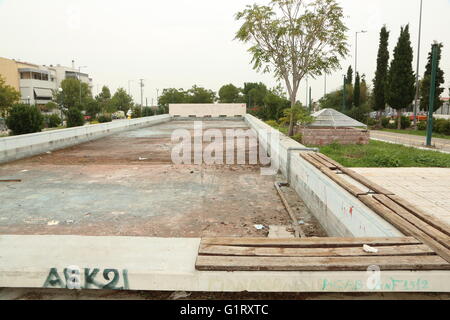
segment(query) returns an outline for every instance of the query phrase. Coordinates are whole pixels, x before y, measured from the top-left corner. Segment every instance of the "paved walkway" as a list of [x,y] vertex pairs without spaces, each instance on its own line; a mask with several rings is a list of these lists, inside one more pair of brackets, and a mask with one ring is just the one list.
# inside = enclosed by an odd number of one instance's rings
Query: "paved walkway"
[[[371,139],[381,140],[388,142],[410,146],[416,147],[420,147],[425,148],[426,138],[427,137],[412,135],[395,133],[383,131],[370,131]],[[437,151],[448,152],[450,153],[450,139],[433,138],[432,143],[435,147]]]
[[444,168],[355,168],[354,170],[399,196],[428,213],[438,218],[444,222],[450,225],[450,169]]

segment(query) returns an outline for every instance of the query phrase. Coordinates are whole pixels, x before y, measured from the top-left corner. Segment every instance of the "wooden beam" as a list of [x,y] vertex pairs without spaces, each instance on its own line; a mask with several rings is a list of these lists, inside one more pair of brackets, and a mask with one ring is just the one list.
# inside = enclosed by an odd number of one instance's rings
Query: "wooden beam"
[[292,222],[296,237],[306,238],[306,235],[301,227],[295,214],[291,208],[288,202],[284,196],[282,191],[278,183],[276,181],[275,183],[275,187],[282,202],[292,221]]
[[240,257],[218,256],[197,256],[196,269],[203,271],[366,271],[368,267],[374,265],[379,266],[382,271],[387,270],[450,270],[450,264],[438,256],[423,256],[419,258],[415,256],[364,257],[312,257],[308,258],[300,257]]
[[421,241],[432,249],[439,255],[447,261],[450,262],[450,251],[444,246],[424,232],[408,221],[403,218],[387,207],[382,204],[372,197],[367,195],[358,197],[362,202],[386,220],[392,224],[398,229],[406,235],[413,236],[417,239]]
[[394,193],[384,188],[373,182],[356,172],[350,169],[346,168],[340,168],[341,171],[360,183],[364,185],[371,190],[372,190],[377,193],[387,195],[394,195]]
[[315,160],[322,164],[331,170],[339,169],[337,167],[337,166],[324,159],[317,154],[315,153],[310,153],[309,155]]
[[378,253],[368,253],[364,251],[362,246],[358,247],[332,248],[293,248],[259,247],[248,247],[226,246],[207,245],[201,244],[199,251],[199,255],[230,256],[239,256],[294,257],[336,257],[369,256],[420,256],[435,255],[434,251],[425,245],[417,245],[377,246],[374,248],[378,249]]
[[384,246],[407,245],[418,245],[423,243],[412,237],[401,237],[397,238],[330,238],[282,239],[258,238],[205,238],[200,241],[204,245],[242,246],[246,247],[250,246],[259,247],[282,247],[305,248],[312,248],[361,247],[365,244],[372,246]]
[[421,209],[400,197],[396,195],[388,195],[389,198],[401,206],[406,209],[419,218],[425,221],[431,225],[435,228],[446,234],[450,236],[450,225],[444,221],[441,220],[425,212]]
[[374,195],[373,197],[381,203],[415,226],[446,247],[450,249],[450,236],[449,236],[438,230],[424,221],[420,219],[404,208],[393,201],[385,195]]

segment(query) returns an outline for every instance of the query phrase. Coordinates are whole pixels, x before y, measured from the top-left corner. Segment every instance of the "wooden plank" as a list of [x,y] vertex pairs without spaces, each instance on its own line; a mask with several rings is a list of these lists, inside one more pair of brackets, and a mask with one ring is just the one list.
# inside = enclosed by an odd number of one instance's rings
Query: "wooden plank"
[[437,229],[446,234],[450,236],[450,225],[444,221],[441,220],[425,212],[421,209],[400,197],[396,195],[388,195],[389,198],[401,206],[406,209],[419,218],[423,220]]
[[274,247],[270,248],[266,247],[249,247],[223,246],[207,245],[201,244],[199,251],[199,255],[232,256],[263,256],[286,257],[340,257],[363,256],[411,256],[415,255],[419,256],[430,255],[435,255],[434,251],[425,245],[376,246],[378,253],[368,253],[364,251],[362,246],[358,247],[334,248],[278,248]]
[[450,236],[447,235],[436,229],[430,225],[426,222],[420,219],[407,210],[396,203],[386,196],[384,195],[374,195],[374,198],[384,205],[415,226],[446,247],[450,249]]
[[361,247],[365,244],[372,246],[383,246],[406,245],[417,245],[423,243],[412,237],[400,237],[398,238],[327,238],[283,239],[255,238],[205,238],[200,241],[204,245],[242,246],[246,247],[250,246],[259,247],[283,247],[306,248],[322,248],[345,247]]
[[313,153],[308,154],[315,160],[322,164],[331,170],[333,170],[338,169],[336,168],[338,167],[324,159],[317,154]]
[[327,176],[344,189],[351,194],[356,197],[367,194],[367,193],[363,191],[356,186],[351,184],[324,165],[313,158],[310,154],[306,153],[301,153],[300,155],[307,161],[309,162]]
[[356,186],[348,182],[348,181],[341,177],[333,171],[327,168],[322,168],[321,171],[323,173],[336,183],[343,188],[348,192],[354,196],[357,197],[361,195],[365,195],[368,194]]
[[394,195],[394,193],[384,188],[373,182],[356,172],[350,169],[346,168],[340,168],[341,171],[367,187],[377,193],[387,195]]
[[330,163],[336,167],[336,168],[340,170],[345,167],[344,166],[332,159],[321,153],[317,153],[316,155],[320,157],[326,161]]
[[374,265],[379,266],[382,271],[389,270],[450,270],[450,264],[438,256],[423,256],[419,258],[415,256],[368,257],[311,257],[307,258],[301,257],[240,257],[218,256],[197,256],[196,269],[203,271],[366,271],[368,267]]
[[284,196],[282,191],[278,183],[276,181],[275,183],[275,187],[278,193],[279,197],[280,197],[285,208],[291,218],[295,233],[296,238],[297,237],[306,238],[306,236],[304,232],[298,222],[298,220],[295,214]]
[[304,153],[300,153],[300,156],[317,168],[317,169],[322,170],[324,168],[326,168],[326,166],[316,160],[310,155],[312,153],[308,153],[302,152]]
[[0,182],[22,182],[22,180],[18,179],[9,179],[5,180],[0,180]]
[[449,250],[427,234],[382,204],[375,199],[370,196],[360,196],[359,199],[366,205],[386,220],[395,226],[399,230],[406,235],[413,236],[417,239],[421,241],[432,249],[446,261],[450,262],[450,250]]
[[316,156],[321,158],[325,161],[328,162],[344,173],[348,175],[354,179],[355,180],[364,185],[370,189],[378,193],[388,195],[395,195],[392,192],[382,187],[359,174],[353,170],[347,168],[335,161],[321,153],[317,153]]

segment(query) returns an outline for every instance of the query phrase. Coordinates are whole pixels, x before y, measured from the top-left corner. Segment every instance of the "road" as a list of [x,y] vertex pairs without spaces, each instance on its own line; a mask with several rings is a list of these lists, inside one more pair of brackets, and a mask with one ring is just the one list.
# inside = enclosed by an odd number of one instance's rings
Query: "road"
[[[420,147],[425,148],[426,137],[420,136],[403,134],[381,131],[370,131],[371,139],[374,139],[388,142],[410,146],[416,147]],[[435,148],[434,149],[438,151],[450,153],[450,139],[433,138],[432,143]]]

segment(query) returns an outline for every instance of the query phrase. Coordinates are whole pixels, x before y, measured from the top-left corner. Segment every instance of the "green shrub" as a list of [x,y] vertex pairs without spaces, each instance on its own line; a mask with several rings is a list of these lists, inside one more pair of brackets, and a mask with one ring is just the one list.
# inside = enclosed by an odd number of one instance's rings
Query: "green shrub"
[[390,118],[385,117],[381,119],[381,123],[383,128],[388,128],[388,127],[390,123]]
[[279,126],[279,124],[274,120],[270,120],[266,121],[266,124],[274,128],[278,128]]
[[302,134],[300,133],[295,134],[292,138],[294,140],[300,143],[302,143]]
[[155,113],[152,108],[148,107],[144,107],[146,108],[143,108],[142,112],[142,116],[145,117],[154,116],[155,114]]
[[62,123],[62,121],[60,117],[56,114],[52,114],[52,115],[45,116],[45,123],[48,128],[55,128],[59,127]]
[[32,106],[24,104],[19,104],[13,106],[6,120],[7,127],[11,130],[13,135],[18,135],[39,132],[42,130],[44,122],[44,118],[39,110],[36,106]]
[[85,121],[84,122],[84,117],[80,110],[76,108],[72,107],[74,108],[70,108],[67,113],[67,126],[68,128],[72,127],[83,126]]
[[[411,121],[409,117],[402,116],[401,119],[401,129],[407,129],[411,127]],[[398,119],[396,119],[395,122],[395,129],[398,128]]]
[[450,120],[438,119],[437,120],[439,121],[436,121],[435,132],[446,135],[450,135]]
[[106,115],[102,114],[104,115],[100,115],[97,120],[98,120],[99,123],[103,123],[112,122],[112,117],[110,115]]
[[142,109],[140,107],[136,107],[132,109],[132,116],[133,120],[135,118],[141,118],[142,116]]
[[422,131],[427,130],[427,122],[425,121],[419,121],[417,124],[417,129]]

